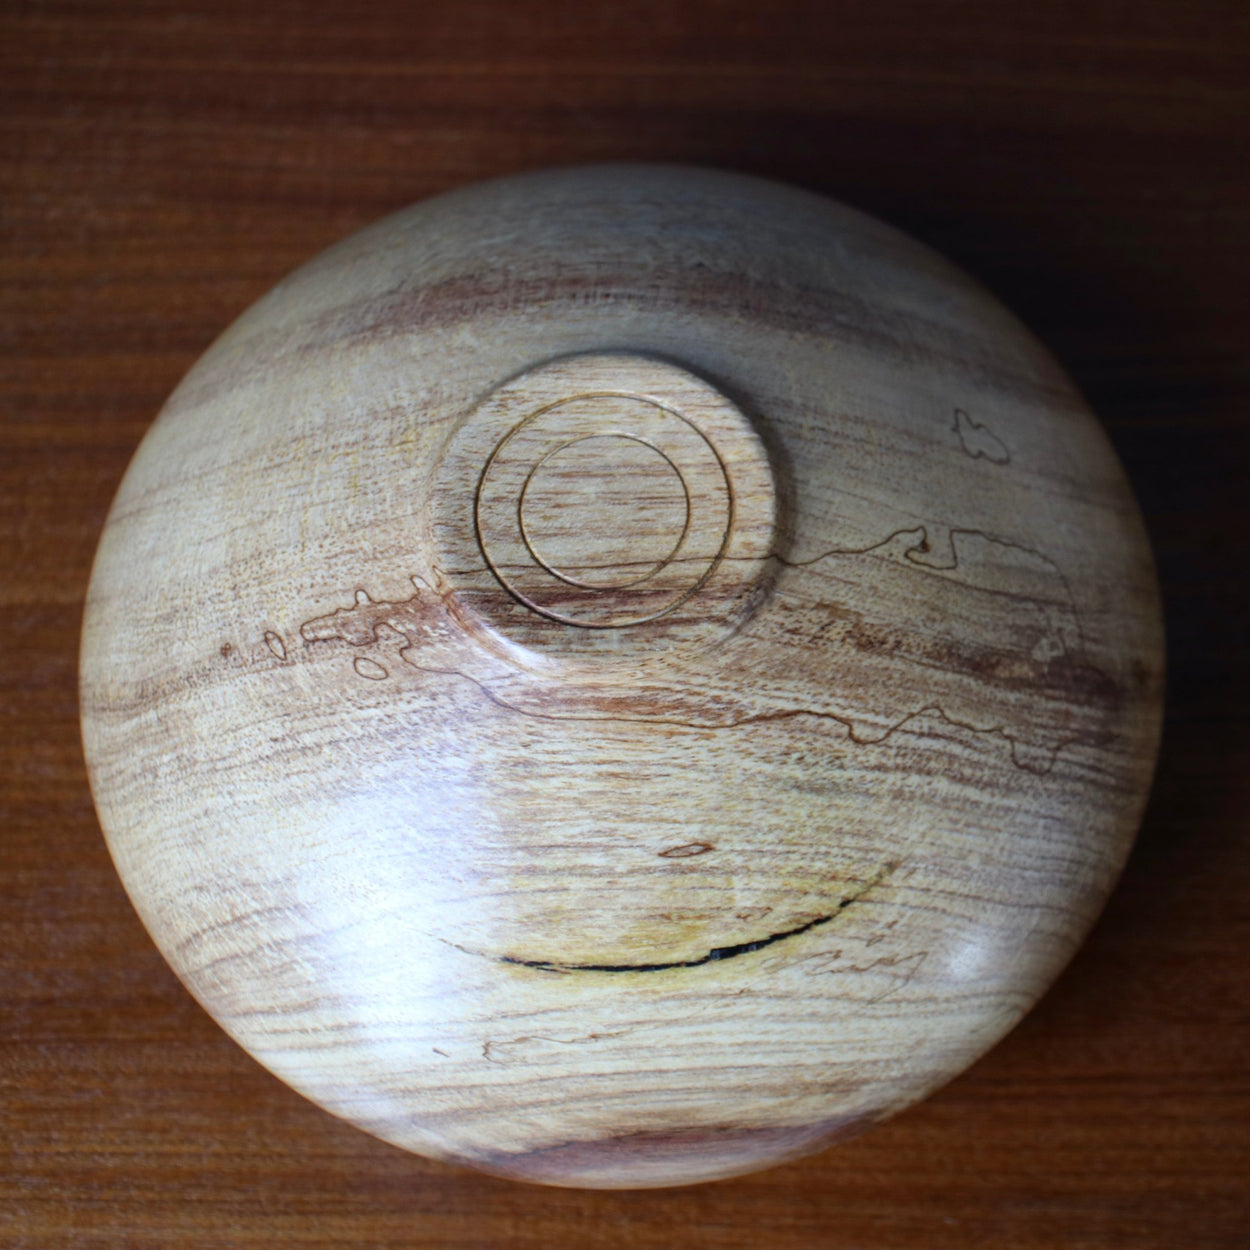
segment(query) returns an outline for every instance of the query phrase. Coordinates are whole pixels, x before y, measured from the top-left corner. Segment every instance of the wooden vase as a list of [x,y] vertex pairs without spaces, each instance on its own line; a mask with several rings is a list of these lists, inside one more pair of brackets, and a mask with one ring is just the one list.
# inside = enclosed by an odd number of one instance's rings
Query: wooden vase
[[1068,961],[1117,877],[1141,814],[1159,734],[1163,650],[1153,567],[1135,504],[1104,434],[1055,362],[1010,315],[958,270],[891,228],[827,199],[747,177],[678,168],[617,166],[540,173],[475,186],[400,212],[331,249],[281,283],[222,335],[175,392],[133,460],[100,541],[84,624],[81,687],[84,742],[100,819],[121,877],[160,950],[200,1003],[261,1063],[319,1104],[398,1146],[513,1177],[574,1186],[664,1186],[725,1177],[814,1151],[897,1112],[951,1078],[1011,1028]]

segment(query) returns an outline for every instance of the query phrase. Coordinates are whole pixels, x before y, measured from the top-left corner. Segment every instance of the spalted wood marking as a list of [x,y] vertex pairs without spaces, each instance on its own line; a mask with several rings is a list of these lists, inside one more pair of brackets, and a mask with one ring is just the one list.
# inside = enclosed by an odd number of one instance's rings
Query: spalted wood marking
[[1015,1023],[1070,957],[1113,883],[1136,827],[1156,750],[1162,663],[1153,568],[1130,493],[1094,420],[1053,360],[976,288],[916,243],[842,206],[754,179],[673,168],[613,167],[524,176],[427,203],[353,238],[293,275],[221,338],[170,400],[121,487],[98,553],[82,636],[83,736],[95,797],[116,864],[146,924],[199,1001],[270,1069],[322,1104],[402,1147],[556,1185],[660,1185],[714,1179],[814,1150],[903,1107],[956,1074]]
[[1005,465],[1011,462],[1010,452],[1002,441],[983,423],[978,422],[961,409],[955,409],[953,429],[957,435],[965,453],[974,459],[984,458],[995,464]]

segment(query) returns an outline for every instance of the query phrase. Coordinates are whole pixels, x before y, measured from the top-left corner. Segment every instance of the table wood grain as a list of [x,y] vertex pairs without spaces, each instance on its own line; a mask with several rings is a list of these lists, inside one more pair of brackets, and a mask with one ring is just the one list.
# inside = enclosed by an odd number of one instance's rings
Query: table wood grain
[[[1079,6],[849,0],[841,5],[503,0],[373,5],[10,3],[0,10],[0,1107],[0,1244],[24,1247],[861,1247],[1244,1246],[1250,1226],[1250,677],[1245,531],[1250,463],[1250,11],[1242,3],[1091,0]],[[475,178],[538,166],[615,158],[692,161],[774,176],[837,196],[911,231],[978,275],[1029,323],[1068,366],[1108,425],[1140,496],[1158,556],[1171,637],[1169,713],[1154,800],[1124,879],[1090,941],[1039,1008],[998,1048],[934,1098],[863,1138],[811,1159],[739,1180],[675,1191],[600,1193],[530,1188],[410,1157],[334,1120],[270,1077],[219,1031],[167,970],[128,904],[103,846],[86,783],[77,728],[76,661],[83,592],[96,539],[126,462],[167,393],[220,329],[286,272],[344,234],[397,207]]]

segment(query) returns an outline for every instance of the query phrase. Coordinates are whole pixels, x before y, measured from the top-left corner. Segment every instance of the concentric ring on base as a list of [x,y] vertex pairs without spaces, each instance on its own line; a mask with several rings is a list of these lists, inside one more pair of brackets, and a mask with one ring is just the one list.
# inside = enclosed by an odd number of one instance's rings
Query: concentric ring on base
[[744,414],[712,385],[672,363],[641,355],[595,353],[557,359],[510,380],[488,395],[455,431],[443,456],[433,497],[431,522],[446,592],[455,610],[514,642],[548,653],[622,655],[668,640],[707,641],[735,627],[757,599],[750,590],[766,573],[775,523],[775,491],[765,449]]

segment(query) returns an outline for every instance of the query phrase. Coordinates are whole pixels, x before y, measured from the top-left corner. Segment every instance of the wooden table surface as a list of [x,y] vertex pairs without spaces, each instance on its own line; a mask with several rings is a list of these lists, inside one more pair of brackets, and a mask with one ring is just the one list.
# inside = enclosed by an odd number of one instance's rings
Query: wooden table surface
[[[742,1247],[1227,1247],[1250,1245],[1250,604],[1244,536],[1250,490],[1250,11],[1244,0],[1026,5],[1015,0],[850,0],[770,6],[733,0],[471,0],[424,3],[8,3],[0,9],[0,958],[0,1244],[24,1247]],[[681,1190],[602,1193],[531,1188],[412,1158],[331,1118],[271,1078],[220,1032],[167,970],[130,907],[107,857],[88,793],[77,729],[76,650],[84,588],[96,539],[121,472],[163,399],[212,337],[283,274],[341,236],[394,208],[472,179],[536,166],[614,158],[681,160],[768,174],[836,195],[917,234],[978,275],[1052,345],[1105,419],[1139,493],[1158,555],[1171,633],[1169,715],[1155,794],[1129,869],[1092,938],[1051,993],[1006,1041],[936,1097],[857,1141],[799,1163],[739,1180]]]

